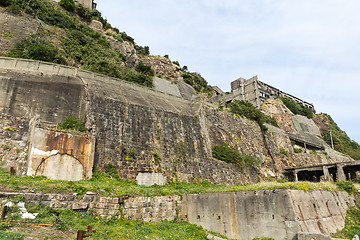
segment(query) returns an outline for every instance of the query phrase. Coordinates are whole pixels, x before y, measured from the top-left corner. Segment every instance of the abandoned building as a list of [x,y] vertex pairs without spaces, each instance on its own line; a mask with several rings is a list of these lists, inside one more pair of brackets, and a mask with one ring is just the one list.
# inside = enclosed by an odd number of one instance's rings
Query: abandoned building
[[[98,4],[93,1],[95,0],[74,0],[75,4],[80,4],[88,8],[93,10],[96,9],[97,5]],[[58,2],[61,0],[56,0],[54,1]]]
[[328,181],[336,181],[353,180],[357,178],[357,172],[360,171],[360,161],[354,161],[350,162],[343,162],[328,164],[319,165],[285,169],[285,174],[290,180],[297,181],[305,181],[320,182],[321,180]]
[[215,93],[216,91],[216,96],[211,99],[211,102],[230,102],[235,99],[247,101],[258,107],[269,98],[286,97],[291,99],[298,103],[303,105],[315,112],[315,109],[313,104],[305,101],[292,95],[282,91],[276,88],[258,80],[258,76],[255,76],[247,80],[243,78],[240,78],[232,82],[231,83],[231,93],[225,93],[221,91],[218,87],[214,87]]

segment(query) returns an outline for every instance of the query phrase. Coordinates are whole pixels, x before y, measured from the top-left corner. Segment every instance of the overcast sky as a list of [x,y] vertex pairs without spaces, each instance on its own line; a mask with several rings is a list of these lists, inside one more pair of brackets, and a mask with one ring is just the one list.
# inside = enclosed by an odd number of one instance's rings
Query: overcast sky
[[98,4],[98,9],[109,21],[113,26],[133,37],[138,45],[149,46],[152,55],[169,55],[172,61],[179,61],[181,66],[186,65],[191,72],[198,72],[212,85],[216,85],[225,91],[230,91],[230,82],[240,77],[248,79],[258,74],[260,80],[314,104],[317,112],[325,112],[331,115],[341,128],[347,132],[351,139],[360,142],[360,116],[358,94],[360,87],[360,13],[360,0],[354,0],[180,0],[95,0]]

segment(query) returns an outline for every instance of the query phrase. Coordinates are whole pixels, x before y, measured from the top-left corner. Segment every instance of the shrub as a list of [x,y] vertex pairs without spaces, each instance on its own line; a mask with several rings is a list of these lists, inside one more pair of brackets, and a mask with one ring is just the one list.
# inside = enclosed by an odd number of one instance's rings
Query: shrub
[[302,149],[298,148],[294,148],[294,152],[297,153],[302,153],[303,152]]
[[88,22],[90,22],[91,21],[93,16],[92,11],[88,8],[84,7],[82,4],[78,4],[75,9],[76,15],[77,13],[80,17]]
[[343,190],[349,193],[357,192],[356,191],[356,189],[354,185],[351,181],[339,181],[337,182],[336,183],[337,187],[341,190]]
[[142,61],[140,61],[138,65],[135,69],[139,72],[149,76],[154,76],[154,70],[152,70],[150,66],[144,65]]
[[59,5],[60,5],[66,9],[67,10],[71,12],[74,12],[75,6],[74,0],[60,0]]
[[289,110],[295,114],[297,114],[305,116],[309,118],[310,120],[313,116],[313,112],[308,108],[300,103],[298,103],[293,100],[289,98],[285,98],[281,97],[280,98],[284,104]]
[[211,96],[213,91],[213,89],[203,77],[198,73],[192,73],[186,72],[182,74],[182,76],[185,82],[190,85],[195,89],[197,93],[204,92],[202,93],[206,93]]
[[254,155],[241,154],[238,149],[237,149],[225,143],[222,145],[218,146],[214,146],[212,149],[212,156],[217,159],[220,160],[224,161],[228,163],[232,163],[237,165],[241,167],[250,166],[252,166],[261,162],[261,160]]
[[60,49],[55,46],[50,42],[43,39],[38,36],[34,35],[29,35],[31,36],[25,38],[21,42],[16,44],[14,49],[13,49],[6,55],[10,57],[21,58],[43,61],[61,64],[66,64],[66,61],[60,52]]
[[68,117],[67,117],[63,123],[58,123],[57,126],[58,128],[63,129],[67,129],[76,130],[81,132],[85,132],[89,130],[85,127],[85,120],[83,119],[79,119],[75,117],[70,116]]
[[146,56],[150,55],[150,53],[149,46],[143,46],[145,47],[139,46],[135,44],[135,49],[137,53],[137,54]]
[[266,115],[259,110],[253,105],[250,102],[237,100],[233,100],[232,102],[227,104],[227,107],[229,107],[231,113],[239,115],[255,121],[259,124],[264,131],[268,129],[262,124],[267,123],[268,123],[274,126],[278,127],[277,123],[275,119],[271,117]]
[[12,13],[14,14],[18,14],[22,12],[21,11],[22,9],[17,5],[11,5],[7,7],[7,10]]
[[281,148],[280,151],[280,153],[286,156],[287,158],[289,155],[289,153],[283,148]]

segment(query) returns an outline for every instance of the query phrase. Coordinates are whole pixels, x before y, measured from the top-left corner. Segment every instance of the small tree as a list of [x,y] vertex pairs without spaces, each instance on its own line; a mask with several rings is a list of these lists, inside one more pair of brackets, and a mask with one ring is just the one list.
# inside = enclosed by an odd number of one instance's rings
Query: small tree
[[66,9],[67,10],[71,12],[74,12],[75,6],[74,0],[62,0],[59,2],[59,6],[60,5]]

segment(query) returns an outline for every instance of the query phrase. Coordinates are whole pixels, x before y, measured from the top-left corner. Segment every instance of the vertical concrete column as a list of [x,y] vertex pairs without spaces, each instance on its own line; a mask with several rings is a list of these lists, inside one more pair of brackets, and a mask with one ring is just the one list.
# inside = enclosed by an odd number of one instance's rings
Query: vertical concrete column
[[337,175],[336,177],[337,181],[345,181],[346,179],[346,177],[344,173],[343,168],[341,164],[337,164],[337,172],[336,176]]
[[298,181],[298,177],[297,172],[295,169],[293,172],[294,177],[294,181],[297,182]]
[[325,181],[330,181],[331,179],[328,168],[325,166],[323,166],[323,170],[324,176]]

